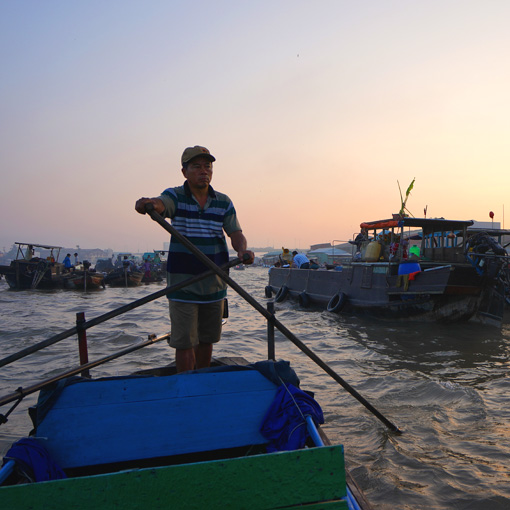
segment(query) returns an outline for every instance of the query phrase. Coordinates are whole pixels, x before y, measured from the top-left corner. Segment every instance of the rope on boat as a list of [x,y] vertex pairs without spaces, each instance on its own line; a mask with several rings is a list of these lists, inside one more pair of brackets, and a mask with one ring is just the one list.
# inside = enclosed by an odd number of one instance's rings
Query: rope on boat
[[33,279],[31,286],[32,289],[34,289],[38,286],[45,274],[48,268],[48,263],[45,261],[40,261],[37,266]]

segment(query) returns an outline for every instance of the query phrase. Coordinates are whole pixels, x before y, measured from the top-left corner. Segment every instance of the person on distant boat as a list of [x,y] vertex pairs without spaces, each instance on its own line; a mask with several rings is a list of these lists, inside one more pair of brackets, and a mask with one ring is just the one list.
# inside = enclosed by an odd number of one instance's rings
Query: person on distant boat
[[280,260],[277,260],[274,264],[274,265],[269,268],[268,274],[271,274],[271,270],[274,268],[279,268],[281,267],[281,263]]
[[126,254],[123,258],[122,264],[125,269],[129,272],[136,270],[136,266],[133,260],[130,259],[129,260],[127,255]]
[[78,259],[78,253],[74,253],[74,265],[76,266],[80,264],[79,260]]
[[357,248],[357,252],[360,252],[363,243],[369,240],[367,228],[362,228],[360,232],[356,237],[353,242],[349,241],[351,244],[355,244]]
[[319,269],[320,266],[319,265],[316,260],[311,260],[310,263],[309,268],[312,269]]
[[144,278],[148,280],[149,280],[151,276],[151,264],[149,260],[150,259],[146,259],[144,263],[142,268],[144,272]]
[[[166,189],[159,197],[138,199],[134,209],[141,214],[146,214],[146,204],[153,204],[155,212],[172,219],[172,225],[192,242],[218,266],[229,262],[229,254],[224,232],[230,237],[232,246],[244,264],[253,264],[254,254],[247,249],[247,241],[241,229],[233,203],[228,196],[213,189],[211,185],[214,157],[207,148],[199,146],[185,148],[181,157],[182,173],[186,179],[184,185]],[[176,349],[175,358],[178,372],[210,366],[214,342],[220,341],[226,285],[218,276],[214,275],[168,295],[171,326],[170,346]],[[172,235],[167,262],[167,282],[170,287],[208,269],[176,239]],[[246,254],[249,258],[244,260]]]
[[291,265],[293,257],[292,256],[289,249],[282,247],[282,254],[280,255],[280,259],[282,263],[283,267],[285,267],[285,264]]
[[28,245],[27,249],[25,253],[25,260],[30,261],[33,257],[34,253],[34,249],[32,245]]
[[70,257],[71,255],[69,252],[64,259],[63,261],[64,267],[64,271],[69,273],[74,266],[72,265]]
[[293,267],[301,269],[309,269],[310,267],[310,262],[308,258],[303,254],[296,251],[292,251],[293,259],[292,267]]

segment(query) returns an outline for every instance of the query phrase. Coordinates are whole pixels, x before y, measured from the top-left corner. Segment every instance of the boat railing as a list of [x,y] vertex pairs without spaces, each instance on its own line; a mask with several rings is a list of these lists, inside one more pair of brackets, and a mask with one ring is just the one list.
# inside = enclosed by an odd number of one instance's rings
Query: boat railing
[[[23,388],[19,387],[14,392],[0,397],[0,407],[13,402],[15,404],[4,414],[0,414],[0,425],[6,422],[9,415],[25,397],[38,391],[45,387],[58,381],[81,373],[83,377],[88,377],[91,369],[145,347],[164,340],[168,340],[169,334],[160,336],[150,335],[146,341],[133,345],[115,353],[92,362],[88,362],[88,356],[85,331],[95,326],[166,295],[174,291],[212,275],[214,271],[210,270],[173,286],[165,288],[111,311],[90,320],[85,320],[85,313],[78,312],[75,326],[36,344],[4,358],[0,360],[0,368],[77,334],[78,338],[80,365],[41,382]],[[297,346],[352,395],[394,432],[400,432],[398,428],[383,416],[314,353],[281,324],[275,317],[274,300],[268,300],[266,309],[262,308],[267,321],[267,335],[268,351],[267,356],[269,360],[276,360],[275,345],[275,326]],[[220,269],[227,269],[239,263],[239,259],[234,259]]]
[[[158,337],[152,333],[147,340],[92,362],[88,361],[88,351],[86,331],[91,328],[162,297],[168,294],[211,275],[212,271],[207,272],[173,286],[162,289],[90,320],[85,320],[85,312],[77,312],[76,317],[76,326],[62,332],[34,345],[15,353],[0,360],[0,367],[5,366],[77,334],[78,340],[79,366],[61,373],[42,382],[23,388],[19,388],[15,391],[0,398],[0,406],[16,401],[16,406],[24,397],[60,380],[79,374],[83,377],[90,377],[90,369],[94,368],[108,362],[158,342],[169,339],[170,333]],[[268,320],[267,330],[268,346],[268,359],[275,360],[275,343],[274,324]],[[222,268],[227,269],[238,264],[240,259],[234,259]],[[274,314],[274,301],[269,301],[267,305],[269,313]],[[0,414],[0,424],[5,423],[6,415],[3,419]]]
[[[24,397],[39,390],[43,387],[70,376],[80,373],[87,378],[90,369],[139,349],[168,338],[168,334],[158,337],[150,335],[148,340],[97,361],[89,364],[86,339],[86,330],[162,297],[170,293],[197,282],[214,274],[212,270],[208,271],[177,284],[160,290],[90,320],[85,320],[84,312],[77,313],[75,326],[36,344],[19,351],[0,360],[0,368],[55,344],[70,337],[77,335],[80,359],[80,366],[56,376],[41,383],[33,385],[28,388],[19,388],[14,392],[0,398],[0,407],[11,402],[18,401],[15,405]],[[226,270],[239,263],[240,259],[235,259],[221,267]],[[0,424],[6,421],[0,414]]]

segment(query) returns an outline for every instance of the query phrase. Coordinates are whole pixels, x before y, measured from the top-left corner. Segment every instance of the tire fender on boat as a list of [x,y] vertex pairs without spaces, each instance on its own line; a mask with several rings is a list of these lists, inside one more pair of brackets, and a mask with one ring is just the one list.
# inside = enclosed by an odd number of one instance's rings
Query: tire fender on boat
[[305,292],[301,292],[298,297],[299,303],[300,306],[304,308],[308,308],[310,304],[310,299],[307,293]]
[[285,285],[283,285],[278,291],[275,297],[275,302],[279,303],[283,301],[284,301],[288,294],[289,290],[287,286]]
[[332,297],[328,303],[327,307],[327,311],[334,313],[338,313],[339,312],[344,308],[345,304],[346,304],[347,298],[346,294],[342,292],[336,294]]
[[272,287],[268,285],[268,286],[265,287],[265,297],[269,299],[270,298],[272,297]]

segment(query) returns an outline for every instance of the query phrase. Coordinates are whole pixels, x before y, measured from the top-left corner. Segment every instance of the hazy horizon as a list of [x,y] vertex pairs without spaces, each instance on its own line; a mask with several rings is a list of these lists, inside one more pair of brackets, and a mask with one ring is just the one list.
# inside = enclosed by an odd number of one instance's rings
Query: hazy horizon
[[150,251],[168,241],[168,234],[148,217],[133,211],[137,197],[159,195],[165,188],[183,184],[179,160],[185,146],[206,145],[216,157],[212,185],[232,198],[250,246],[306,246],[350,240],[361,223],[389,217],[400,210],[400,194],[416,179],[407,207],[413,216],[441,217],[464,220],[490,221],[489,212],[505,227],[505,203],[510,185],[510,103],[508,99],[510,30],[510,2],[447,1],[411,2],[396,0],[355,3],[341,0],[256,2],[100,1],[75,2],[24,0],[0,3],[1,62],[3,73],[0,98],[1,248],[8,248],[16,241],[67,246],[100,246],[117,251]]

